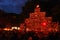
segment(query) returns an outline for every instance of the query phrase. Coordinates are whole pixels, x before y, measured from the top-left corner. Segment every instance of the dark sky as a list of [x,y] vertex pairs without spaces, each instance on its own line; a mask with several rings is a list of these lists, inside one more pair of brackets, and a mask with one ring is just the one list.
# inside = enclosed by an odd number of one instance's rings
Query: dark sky
[[22,11],[22,7],[24,6],[27,1],[28,0],[0,0],[0,9],[4,10],[5,11],[10,13],[10,12],[14,13],[18,13]]
[[[4,10],[5,12],[12,13],[17,13],[18,14],[22,12],[22,7],[24,7],[25,3],[29,0],[0,0],[0,9]],[[51,1],[49,0],[39,0],[42,1]]]

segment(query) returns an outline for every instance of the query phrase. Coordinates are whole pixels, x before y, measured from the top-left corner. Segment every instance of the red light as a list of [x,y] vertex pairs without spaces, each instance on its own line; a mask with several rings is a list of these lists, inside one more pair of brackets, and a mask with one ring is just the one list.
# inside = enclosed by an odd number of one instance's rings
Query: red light
[[45,26],[48,24],[45,22],[43,22],[42,25]]
[[43,25],[46,25],[46,23],[43,23]]

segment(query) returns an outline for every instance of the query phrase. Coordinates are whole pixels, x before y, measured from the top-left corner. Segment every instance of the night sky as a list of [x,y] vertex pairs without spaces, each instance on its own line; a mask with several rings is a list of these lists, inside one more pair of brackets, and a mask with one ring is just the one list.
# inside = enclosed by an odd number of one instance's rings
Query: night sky
[[17,13],[17,14],[21,12],[22,12],[22,8],[25,4],[27,1],[28,0],[0,0],[0,9],[6,11],[4,12],[13,13]]
[[[22,7],[24,7],[26,2],[29,0],[0,0],[0,9],[6,11],[4,12],[13,13],[17,13],[18,14],[22,12]],[[50,0],[39,0],[42,1],[52,1]]]

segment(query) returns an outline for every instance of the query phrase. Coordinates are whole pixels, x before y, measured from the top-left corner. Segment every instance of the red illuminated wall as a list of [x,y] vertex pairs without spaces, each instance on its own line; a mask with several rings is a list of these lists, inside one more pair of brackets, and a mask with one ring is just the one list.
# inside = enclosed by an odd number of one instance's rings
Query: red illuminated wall
[[[30,13],[30,14],[29,18],[26,18],[25,20],[25,24],[24,22],[25,26],[24,27],[28,28],[28,30],[40,31],[43,30],[49,30],[49,31],[54,29],[55,31],[54,26],[56,24],[53,24],[52,19],[52,17],[45,17],[46,13],[47,12],[40,12],[39,4],[38,6],[37,4],[36,8],[35,8],[33,13]],[[58,24],[57,22],[55,28],[57,29],[58,28]]]

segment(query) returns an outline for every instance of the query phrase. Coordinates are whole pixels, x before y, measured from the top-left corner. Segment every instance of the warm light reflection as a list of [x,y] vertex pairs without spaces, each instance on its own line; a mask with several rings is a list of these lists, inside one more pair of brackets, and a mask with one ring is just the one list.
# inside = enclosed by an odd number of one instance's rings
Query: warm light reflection
[[16,28],[19,30],[20,30],[20,27]]
[[2,30],[8,31],[12,29],[9,28],[5,28]]

